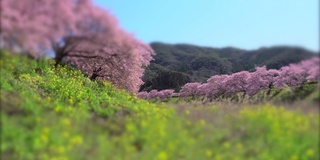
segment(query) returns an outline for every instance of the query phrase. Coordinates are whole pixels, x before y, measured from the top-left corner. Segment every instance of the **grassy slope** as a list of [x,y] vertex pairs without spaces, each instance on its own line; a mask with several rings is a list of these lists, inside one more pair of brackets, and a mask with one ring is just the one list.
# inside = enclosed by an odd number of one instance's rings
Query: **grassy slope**
[[33,61],[23,56],[12,56],[1,51],[1,159],[50,159],[54,160],[101,159],[236,159],[319,159],[318,147],[319,143],[318,127],[319,129],[319,113],[303,113],[296,110],[287,110],[282,107],[278,107],[267,104],[263,105],[249,106],[193,106],[187,103],[178,106],[170,107],[170,104],[157,104],[139,99],[121,90],[117,90],[107,83],[100,83],[91,81],[80,72],[65,66],[54,66],[54,62],[50,60]]

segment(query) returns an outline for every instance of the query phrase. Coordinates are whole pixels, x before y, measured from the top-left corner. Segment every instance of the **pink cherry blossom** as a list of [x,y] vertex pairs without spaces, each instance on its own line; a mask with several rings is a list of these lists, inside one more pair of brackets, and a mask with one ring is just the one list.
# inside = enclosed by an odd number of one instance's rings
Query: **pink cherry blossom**
[[39,57],[44,55],[45,51],[55,51],[57,63],[64,62],[69,64],[81,70],[93,80],[106,80],[111,82],[117,86],[131,92],[137,92],[140,87],[143,83],[141,79],[144,71],[143,67],[148,65],[154,53],[150,46],[143,43],[136,39],[133,35],[126,32],[120,28],[115,18],[107,11],[94,5],[91,0],[1,0],[1,20],[0,47],[15,52],[21,52],[26,53],[32,57]]

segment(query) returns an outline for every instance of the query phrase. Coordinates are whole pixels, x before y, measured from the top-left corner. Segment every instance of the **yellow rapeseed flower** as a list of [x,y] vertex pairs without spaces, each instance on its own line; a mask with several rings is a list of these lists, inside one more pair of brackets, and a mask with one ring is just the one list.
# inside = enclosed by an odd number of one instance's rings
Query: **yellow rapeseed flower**
[[224,144],[223,142],[223,147],[227,149],[230,148],[230,143],[229,142],[225,142]]
[[199,123],[201,126],[205,126],[206,124],[205,119],[204,121],[203,119],[199,121]]
[[71,123],[69,119],[65,118],[61,120],[61,124],[65,126],[70,126]]
[[48,136],[44,134],[43,133],[40,137],[40,139],[43,143],[47,143],[48,141]]
[[73,104],[73,100],[71,99],[67,100],[69,101],[69,103]]
[[308,149],[306,153],[308,155],[306,156],[313,157],[314,155],[314,150],[312,149]]
[[58,146],[56,150],[58,154],[59,152],[60,154],[65,153],[65,147],[63,146],[59,146],[59,148]]
[[44,134],[48,134],[50,132],[50,128],[46,127],[45,128],[44,127],[42,131],[43,133]]
[[237,145],[237,149],[241,150],[243,148],[241,143],[237,143],[236,147]]
[[167,155],[166,152],[160,152],[158,155],[158,159],[161,160],[166,160],[167,159]]
[[296,155],[292,155],[290,158],[290,160],[298,160],[298,157]]
[[213,159],[217,160],[221,160],[222,158],[222,156],[218,154],[214,156],[216,157]]
[[44,153],[43,153],[40,155],[41,159],[45,160],[49,159],[49,158],[48,154]]
[[83,140],[81,136],[76,136],[74,137],[70,140],[71,145],[72,144],[75,145],[79,145],[83,143]]
[[68,138],[70,136],[68,132],[63,132],[62,135],[64,138]]
[[212,155],[212,154],[211,150],[206,150],[206,155],[207,157],[211,157]]
[[54,108],[55,112],[60,112],[61,110],[62,109],[58,106]]

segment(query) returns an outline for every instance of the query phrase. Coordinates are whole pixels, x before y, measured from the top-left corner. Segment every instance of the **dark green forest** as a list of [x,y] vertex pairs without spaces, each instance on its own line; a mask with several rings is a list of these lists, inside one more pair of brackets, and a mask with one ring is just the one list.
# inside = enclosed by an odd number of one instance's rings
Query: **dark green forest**
[[154,59],[146,69],[142,80],[146,83],[141,87],[140,91],[149,91],[153,89],[159,90],[168,89],[172,89],[179,90],[185,83],[192,82],[204,82],[213,75],[224,74],[229,74],[245,70],[250,71],[254,71],[256,67],[266,65],[268,69],[278,69],[291,63],[296,63],[304,59],[307,59],[317,55],[317,53],[299,47],[285,46],[278,46],[266,48],[262,48],[255,50],[247,50],[230,47],[222,48],[203,47],[189,44],[175,44],[175,45],[157,42],[155,42],[150,44],[153,49],[156,53]]

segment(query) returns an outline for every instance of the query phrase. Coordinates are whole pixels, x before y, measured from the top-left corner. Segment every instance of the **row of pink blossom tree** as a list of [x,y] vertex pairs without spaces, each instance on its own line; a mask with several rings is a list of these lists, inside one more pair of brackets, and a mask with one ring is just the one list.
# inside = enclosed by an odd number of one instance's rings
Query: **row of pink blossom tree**
[[[241,93],[245,96],[246,95],[252,96],[263,90],[270,92],[272,88],[282,88],[286,86],[291,87],[295,87],[300,86],[307,82],[320,82],[320,71],[319,67],[320,63],[320,57],[315,57],[308,60],[304,60],[297,64],[292,64],[283,67],[278,70],[272,69],[268,70],[265,66],[261,67],[257,67],[254,72],[243,71],[239,72],[229,75],[215,75],[208,79],[206,83],[201,84],[196,82],[190,83],[185,84],[181,89],[178,95],[181,97],[187,97],[191,96],[193,97],[204,96],[210,100],[215,99],[221,96],[229,96]],[[170,92],[170,94],[164,95],[166,92],[154,90],[150,92],[143,92],[138,94],[138,98],[139,97],[147,99],[157,98],[164,99],[162,98],[172,97],[173,93],[174,92]]]
[[0,8],[1,14],[0,47],[15,53],[25,53],[31,57],[37,58],[43,56],[46,51],[55,52],[57,63],[67,63],[81,70],[93,80],[107,80],[120,87],[132,92],[137,92],[140,87],[143,83],[141,79],[144,71],[143,66],[147,66],[152,58],[153,51],[149,45],[143,43],[136,39],[130,34],[121,29],[117,23],[117,20],[106,10],[94,5],[91,0],[1,0]]
[[165,89],[167,90],[156,91],[158,90],[151,90],[150,92],[142,91],[144,92],[139,92],[137,95],[137,97],[149,100],[152,99],[158,99],[156,98],[162,99],[171,98],[174,94],[174,90],[170,89]]

